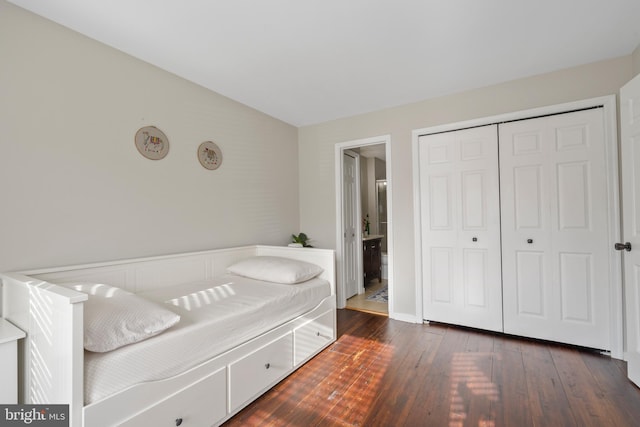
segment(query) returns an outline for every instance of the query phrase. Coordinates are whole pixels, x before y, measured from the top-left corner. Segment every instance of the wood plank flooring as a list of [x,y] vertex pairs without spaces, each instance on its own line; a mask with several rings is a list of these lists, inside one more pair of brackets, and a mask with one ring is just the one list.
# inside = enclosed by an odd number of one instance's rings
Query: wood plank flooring
[[225,426],[431,426],[465,427],[586,426],[640,426],[640,390],[627,380],[625,362],[577,348],[442,325],[419,325],[391,320],[386,317],[350,310],[338,310],[338,340],[324,351],[227,422]]

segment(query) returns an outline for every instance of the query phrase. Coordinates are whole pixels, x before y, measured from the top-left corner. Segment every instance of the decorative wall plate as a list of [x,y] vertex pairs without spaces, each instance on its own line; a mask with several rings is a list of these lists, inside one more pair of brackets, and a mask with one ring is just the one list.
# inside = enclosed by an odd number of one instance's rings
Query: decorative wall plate
[[214,170],[218,168],[221,164],[223,159],[222,156],[222,152],[216,143],[210,141],[206,141],[201,143],[198,149],[197,155],[200,162],[203,167],[210,170]]
[[167,154],[169,150],[169,141],[164,133],[159,129],[154,126],[147,126],[139,129],[135,136],[135,143],[136,147],[141,154],[146,157],[153,160],[158,160],[164,158]]

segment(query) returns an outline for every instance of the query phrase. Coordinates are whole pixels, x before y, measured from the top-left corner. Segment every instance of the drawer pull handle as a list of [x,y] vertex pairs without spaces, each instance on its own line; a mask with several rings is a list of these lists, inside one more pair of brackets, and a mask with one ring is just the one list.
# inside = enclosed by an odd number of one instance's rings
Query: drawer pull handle
[[271,365],[269,364],[271,363],[266,363],[265,366],[266,369],[269,369]]
[[527,243],[530,244],[534,243],[533,242],[533,239],[527,239]]
[[182,424],[183,420],[182,418],[177,418],[175,421],[175,425],[178,426],[180,426]]
[[477,237],[473,237],[472,240],[473,242],[477,242],[478,241]]
[[322,335],[320,333],[319,330],[316,334],[318,337]]

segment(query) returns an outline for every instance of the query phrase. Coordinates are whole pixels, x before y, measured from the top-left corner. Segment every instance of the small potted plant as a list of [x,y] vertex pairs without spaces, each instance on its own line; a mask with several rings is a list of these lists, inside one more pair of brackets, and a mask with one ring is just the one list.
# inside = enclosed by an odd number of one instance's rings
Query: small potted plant
[[298,235],[292,234],[292,243],[289,244],[289,246],[294,247],[312,247],[312,246],[308,244],[309,240],[310,240],[306,234],[301,232]]

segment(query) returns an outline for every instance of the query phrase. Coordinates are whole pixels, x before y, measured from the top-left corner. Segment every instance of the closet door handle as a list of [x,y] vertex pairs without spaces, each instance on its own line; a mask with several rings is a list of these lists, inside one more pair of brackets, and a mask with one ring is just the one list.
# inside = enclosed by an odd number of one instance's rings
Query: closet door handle
[[615,243],[615,247],[614,245],[615,250],[619,250],[620,251],[624,250],[627,251],[631,251],[632,249],[631,243],[629,242],[625,242],[627,243]]

